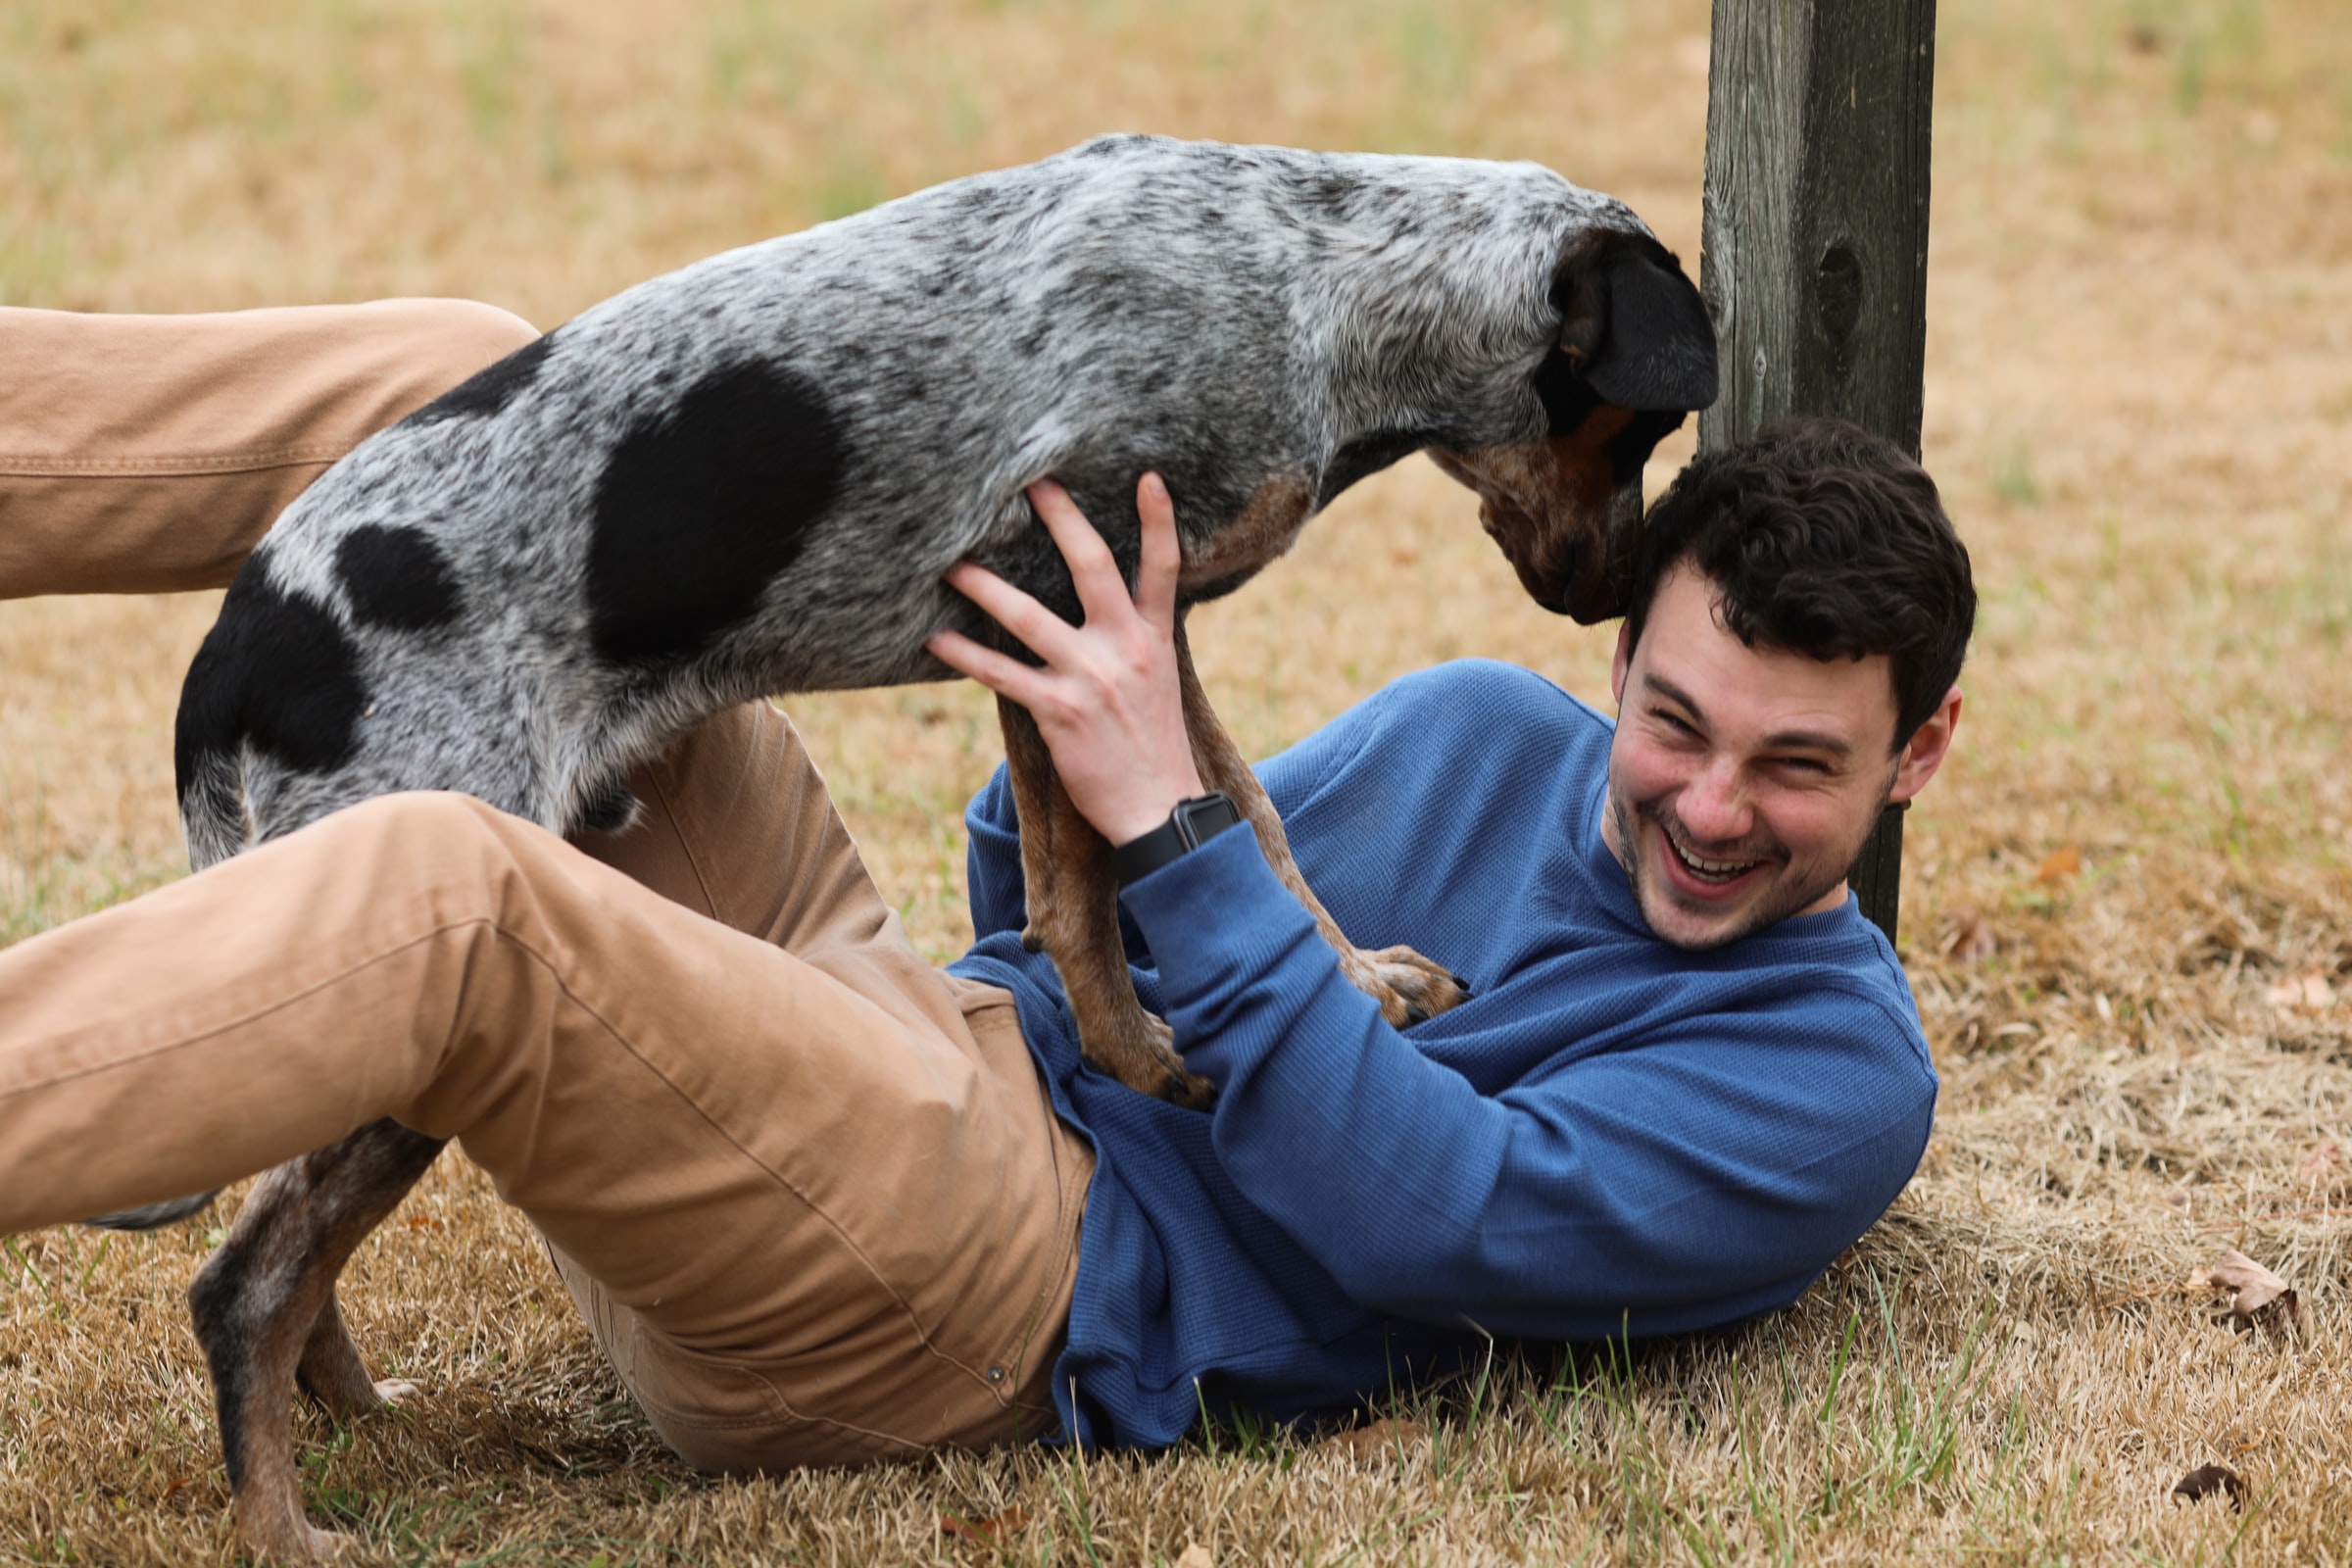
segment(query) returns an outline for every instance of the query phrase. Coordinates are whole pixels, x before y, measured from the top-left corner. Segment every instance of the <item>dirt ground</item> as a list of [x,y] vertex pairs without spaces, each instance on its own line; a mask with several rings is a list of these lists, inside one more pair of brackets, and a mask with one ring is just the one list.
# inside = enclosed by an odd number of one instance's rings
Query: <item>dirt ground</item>
[[[1925,456],[1975,557],[1984,601],[1958,755],[1910,818],[1901,943],[1944,1082],[1936,1134],[1911,1190],[1795,1309],[1725,1341],[1666,1348],[1627,1367],[1504,1352],[1488,1378],[1410,1403],[1385,1445],[1229,1429],[1153,1459],[1027,1450],[861,1473],[713,1483],[669,1461],[596,1359],[528,1230],[453,1155],[355,1262],[344,1297],[363,1348],[428,1391],[416,1408],[341,1435],[304,1416],[314,1514],[356,1530],[367,1561],[682,1563],[929,1561],[1214,1562],[2352,1561],[2352,16],[2335,0],[1981,0],[1945,6],[1938,40]],[[1627,199],[1687,259],[1697,255],[1708,13],[1701,2],[942,0],[552,4],[545,0],[221,0],[200,11],[115,0],[18,0],[0,20],[0,304],[174,312],[426,293],[489,298],[548,327],[616,288],[702,255],[1111,129],[1534,159]],[[138,1239],[51,1230],[0,1250],[0,1561],[169,1564],[234,1560],[207,1387],[178,1296],[234,1200],[189,1229]],[[1403,670],[1466,654],[1514,660],[1603,701],[1609,631],[1578,631],[1527,605],[1462,493],[1416,460],[1348,493],[1287,562],[1194,623],[1209,689],[1246,749],[1273,751]],[[173,698],[212,597],[0,604],[0,942],[19,940],[179,873],[168,748]],[[962,943],[960,805],[1000,755],[988,707],[971,688],[934,687],[791,703],[882,883],[930,953]],[[2275,1269],[2298,1294],[2296,1320],[2232,1327],[2188,1276],[2232,1248]],[[2243,1505],[2171,1497],[2183,1473],[2217,1462],[2244,1477]],[[1653,490],[1690,451],[1686,431],[1652,465]]]

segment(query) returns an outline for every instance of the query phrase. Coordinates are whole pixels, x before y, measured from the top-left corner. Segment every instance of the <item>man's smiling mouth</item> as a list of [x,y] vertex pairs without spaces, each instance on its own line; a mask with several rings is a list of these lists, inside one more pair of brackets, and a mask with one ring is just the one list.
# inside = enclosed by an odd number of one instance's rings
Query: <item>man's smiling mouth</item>
[[1684,848],[1673,833],[1660,823],[1661,836],[1685,870],[1697,880],[1718,885],[1727,885],[1766,862],[1759,859],[1738,860],[1721,860],[1698,856]]

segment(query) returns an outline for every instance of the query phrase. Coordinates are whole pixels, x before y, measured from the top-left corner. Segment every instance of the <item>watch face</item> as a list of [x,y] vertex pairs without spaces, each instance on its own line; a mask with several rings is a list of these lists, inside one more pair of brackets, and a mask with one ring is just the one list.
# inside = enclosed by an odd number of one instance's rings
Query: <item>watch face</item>
[[1219,793],[1212,793],[1181,802],[1175,812],[1178,831],[1188,850],[1195,848],[1224,829],[1239,824],[1240,815],[1230,799]]

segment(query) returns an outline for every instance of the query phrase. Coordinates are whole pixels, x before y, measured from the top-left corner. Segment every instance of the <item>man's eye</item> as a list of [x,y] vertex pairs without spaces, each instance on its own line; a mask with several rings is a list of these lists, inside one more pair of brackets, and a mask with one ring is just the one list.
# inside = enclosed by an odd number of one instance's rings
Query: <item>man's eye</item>
[[1827,775],[1831,770],[1828,764],[1819,759],[1804,757],[1789,757],[1779,760],[1779,764],[1784,770],[1817,776]]
[[1660,725],[1678,736],[1695,737],[1698,733],[1694,727],[1677,714],[1660,710],[1652,715]]

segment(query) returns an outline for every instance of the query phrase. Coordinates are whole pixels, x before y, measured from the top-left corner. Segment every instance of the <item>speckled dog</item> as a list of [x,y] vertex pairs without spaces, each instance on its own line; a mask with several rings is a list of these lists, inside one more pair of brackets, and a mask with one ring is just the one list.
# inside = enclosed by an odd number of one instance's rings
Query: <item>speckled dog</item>
[[[1185,604],[1227,593],[1287,550],[1303,522],[1351,482],[1420,449],[1482,496],[1484,521],[1539,603],[1588,622],[1615,614],[1641,514],[1640,470],[1658,438],[1716,396],[1716,347],[1695,289],[1631,212],[1540,167],[1110,138],[1034,165],[961,179],[811,230],[713,257],[600,304],[361,446],[290,507],[239,575],[186,680],[176,740],[179,798],[192,860],[200,867],[389,790],[457,789],[557,831],[623,829],[638,809],[620,780],[699,721],[760,695],[934,680],[950,674],[922,647],[942,627],[1007,649],[1010,640],[940,577],[974,560],[1075,619],[1075,591],[1022,490],[1049,474],[1064,484],[1132,577],[1138,554],[1137,477],[1157,469],[1177,502]],[[295,1378],[343,1414],[378,1399],[335,1309],[332,1281],[352,1250],[431,1161],[439,1144],[383,1121],[266,1177],[191,1293],[216,1386],[240,1527],[253,1546],[296,1557],[318,1547],[295,1490],[287,1408]],[[1198,1105],[1209,1097],[1136,1000],[1122,956],[1106,848],[1072,807],[1026,713],[1001,704],[1027,875],[1031,931],[1060,971],[1090,1059],[1135,1088]],[[1300,882],[1266,796],[1208,708],[1183,654],[1184,706],[1202,778],[1236,800],[1358,983],[1399,1026],[1461,999],[1452,975],[1406,949],[1357,952]],[[147,1225],[188,1210],[176,1203],[112,1219]]]

